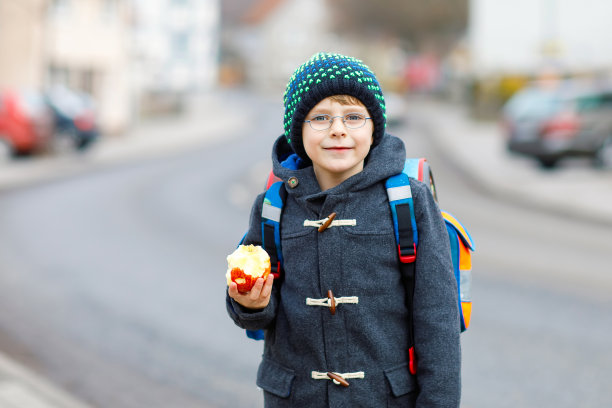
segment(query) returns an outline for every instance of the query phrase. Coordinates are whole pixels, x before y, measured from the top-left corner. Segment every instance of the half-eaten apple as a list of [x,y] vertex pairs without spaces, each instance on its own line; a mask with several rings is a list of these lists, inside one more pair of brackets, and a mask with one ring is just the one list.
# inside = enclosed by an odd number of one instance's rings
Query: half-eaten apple
[[226,275],[228,285],[232,282],[236,283],[238,292],[245,293],[250,291],[259,277],[266,279],[271,270],[270,258],[267,252],[261,246],[251,245],[240,245],[234,252],[227,257],[228,267]]

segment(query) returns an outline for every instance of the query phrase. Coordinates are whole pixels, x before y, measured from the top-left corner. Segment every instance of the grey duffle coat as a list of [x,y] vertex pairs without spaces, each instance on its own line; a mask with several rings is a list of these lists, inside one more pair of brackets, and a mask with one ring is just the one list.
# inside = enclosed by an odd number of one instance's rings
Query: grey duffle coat
[[[458,407],[460,398],[460,329],[458,317],[457,288],[453,275],[448,238],[440,212],[429,190],[423,183],[411,179],[419,239],[417,251],[414,309],[415,348],[418,360],[417,375],[411,375],[408,366],[408,340],[406,290],[402,282],[391,214],[384,183],[387,178],[402,171],[406,155],[402,140],[386,134],[380,143],[371,150],[363,170],[332,189],[321,191],[311,166],[295,170],[286,169],[279,162],[289,149],[283,136],[278,139],[273,150],[273,171],[283,180],[288,194],[283,212],[281,226],[284,271],[282,280],[275,281],[269,306],[261,310],[253,311],[244,308],[227,296],[226,302],[229,315],[239,327],[252,330],[265,329],[264,353],[257,375],[257,384],[264,392],[265,407],[423,407]],[[261,244],[261,214],[263,194],[254,203],[245,244]],[[332,212],[337,213],[336,220],[355,220],[354,225],[334,226],[321,232],[303,222],[325,219]],[[347,303],[338,303],[334,315],[327,306],[316,303],[327,299],[329,289],[335,298],[345,298]],[[344,388],[324,376],[328,372],[345,374],[350,386]],[[291,176],[298,181],[290,187],[287,181]]]

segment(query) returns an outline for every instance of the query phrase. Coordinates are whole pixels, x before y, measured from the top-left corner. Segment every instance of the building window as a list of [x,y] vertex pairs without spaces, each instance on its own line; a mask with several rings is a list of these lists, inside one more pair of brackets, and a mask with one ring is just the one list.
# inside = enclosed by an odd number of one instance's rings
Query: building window
[[96,76],[93,69],[86,69],[79,72],[79,75],[77,87],[81,90],[91,95],[95,93],[95,80]]
[[53,16],[62,16],[68,14],[72,5],[70,0],[53,0],[51,1],[50,10],[50,15]]
[[70,83],[70,72],[67,67],[60,66],[54,65],[50,65],[48,69],[48,83],[51,85],[61,85],[68,86]]
[[104,0],[102,7],[102,13],[101,13],[103,21],[108,22],[112,22],[116,20],[119,12],[118,0]]
[[175,33],[172,37],[172,51],[174,56],[178,58],[184,58],[188,56],[189,52],[189,37],[188,33],[184,32]]
[[65,66],[49,65],[47,73],[47,85],[52,87],[58,85],[66,87],[75,90],[85,92],[91,95],[95,94],[97,90],[97,82],[99,79],[99,73],[92,69],[71,69]]

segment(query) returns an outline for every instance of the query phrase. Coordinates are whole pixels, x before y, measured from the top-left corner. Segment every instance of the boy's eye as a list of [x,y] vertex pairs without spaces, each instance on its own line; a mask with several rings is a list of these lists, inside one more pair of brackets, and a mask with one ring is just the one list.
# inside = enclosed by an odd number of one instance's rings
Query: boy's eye
[[329,121],[330,119],[331,118],[327,115],[318,115],[313,117],[312,117],[311,121],[316,122],[320,122]]
[[357,113],[350,113],[345,116],[345,120],[350,121],[360,121],[364,119],[365,117],[364,115]]

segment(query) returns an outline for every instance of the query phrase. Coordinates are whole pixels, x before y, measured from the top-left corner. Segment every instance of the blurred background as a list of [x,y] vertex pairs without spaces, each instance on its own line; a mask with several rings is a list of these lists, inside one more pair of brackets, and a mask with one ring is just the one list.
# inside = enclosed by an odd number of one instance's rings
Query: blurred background
[[[612,85],[612,3],[605,0],[428,0],[0,0],[0,357],[0,407],[77,407],[259,407],[263,401],[254,381],[263,344],[250,340],[225,316],[225,259],[245,232],[253,199],[264,188],[272,143],[282,132],[282,92],[294,69],[318,51],[340,52],[365,60],[380,80],[387,103],[389,132],[404,139],[409,156],[427,157],[435,174],[440,206],[462,221],[475,240],[472,326],[463,336],[463,407],[612,407],[612,351]],[[49,388],[73,401],[69,405],[50,395]],[[17,376],[12,364],[23,368]]]

